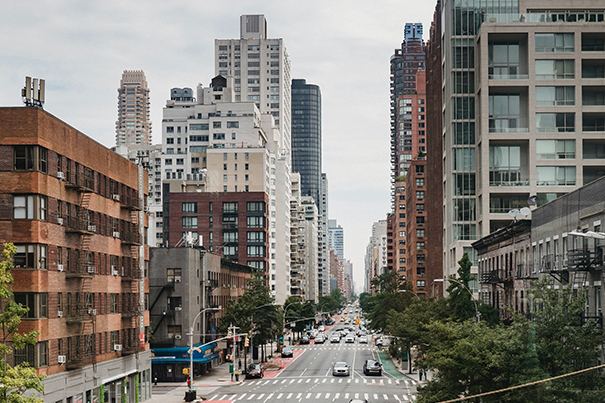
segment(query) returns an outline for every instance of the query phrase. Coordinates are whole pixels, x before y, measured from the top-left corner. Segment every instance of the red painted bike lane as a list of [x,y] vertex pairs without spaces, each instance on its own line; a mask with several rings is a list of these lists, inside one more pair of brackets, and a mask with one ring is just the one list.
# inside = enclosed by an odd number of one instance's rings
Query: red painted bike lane
[[277,358],[270,361],[270,364],[277,365],[281,367],[281,369],[275,370],[264,370],[264,378],[270,379],[276,377],[285,369],[295,360],[304,353],[305,350],[299,349],[293,349],[293,357],[289,358]]

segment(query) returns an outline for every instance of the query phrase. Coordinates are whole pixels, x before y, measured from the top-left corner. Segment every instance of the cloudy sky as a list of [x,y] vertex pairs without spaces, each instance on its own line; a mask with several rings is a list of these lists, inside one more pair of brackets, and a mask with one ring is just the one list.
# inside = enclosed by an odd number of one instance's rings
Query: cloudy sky
[[17,106],[22,104],[20,93],[26,75],[46,79],[46,110],[108,147],[115,144],[115,122],[117,118],[117,90],[123,69],[144,69],[151,91],[151,116],[154,127],[154,143],[160,143],[162,109],[172,87],[195,87],[199,82],[208,85],[213,74],[214,39],[239,38],[239,16],[243,14],[266,14],[269,38],[283,38],[292,62],[292,78],[302,78],[321,87],[323,107],[323,171],[327,173],[329,182],[329,215],[343,226],[345,233],[345,256],[353,262],[357,287],[363,286],[363,260],[373,221],[384,219],[390,209],[389,154],[389,58],[402,41],[405,22],[422,22],[427,39],[435,1],[391,0],[304,0],[211,1],[205,0],[102,0],[4,1],[0,18],[0,106]]

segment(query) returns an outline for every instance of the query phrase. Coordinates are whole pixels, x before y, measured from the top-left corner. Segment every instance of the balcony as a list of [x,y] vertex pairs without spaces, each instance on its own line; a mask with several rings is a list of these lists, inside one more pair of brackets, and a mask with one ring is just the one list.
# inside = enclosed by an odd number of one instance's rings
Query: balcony
[[89,235],[93,234],[98,231],[96,225],[92,225],[87,219],[71,216],[67,216],[63,218],[65,227],[67,233],[75,233],[83,235]]
[[96,267],[94,262],[77,262],[75,263],[67,264],[65,268],[66,278],[92,278],[96,273]]
[[65,184],[66,188],[75,190],[81,192],[94,192],[94,181],[93,177],[89,177],[82,175],[76,175],[72,173],[71,175],[67,175]]
[[567,267],[569,270],[584,271],[588,271],[598,269],[603,267],[603,252],[602,247],[599,247],[597,251],[583,250],[573,250],[568,253],[567,263]]

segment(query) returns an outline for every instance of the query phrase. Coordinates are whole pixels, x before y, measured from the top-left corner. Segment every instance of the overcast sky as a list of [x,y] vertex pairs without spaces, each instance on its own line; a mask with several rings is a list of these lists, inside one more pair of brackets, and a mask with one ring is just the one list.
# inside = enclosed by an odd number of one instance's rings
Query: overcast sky
[[243,14],[263,14],[267,17],[269,38],[283,38],[292,63],[292,78],[302,78],[321,87],[323,107],[323,169],[329,180],[329,218],[338,220],[345,233],[345,255],[353,264],[358,291],[363,284],[364,255],[373,222],[385,218],[390,209],[389,142],[389,58],[403,40],[403,28],[406,22],[422,22],[427,40],[435,1],[389,0],[308,0],[300,1],[278,0],[255,1],[151,0],[140,1],[118,0],[3,1],[0,22],[0,106],[22,106],[20,92],[26,75],[46,79],[46,110],[109,148],[115,145],[115,122],[117,118],[117,90],[123,69],[144,69],[151,91],[151,114],[154,142],[160,144],[162,109],[172,87],[195,87],[199,82],[207,86],[214,74],[214,39],[239,38],[239,17]]

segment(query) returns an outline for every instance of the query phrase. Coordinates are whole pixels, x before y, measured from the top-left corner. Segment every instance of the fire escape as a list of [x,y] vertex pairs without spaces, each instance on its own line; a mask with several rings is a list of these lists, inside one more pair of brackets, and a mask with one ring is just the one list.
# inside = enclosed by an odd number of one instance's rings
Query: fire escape
[[75,256],[69,256],[68,260],[66,276],[70,289],[75,290],[75,294],[69,294],[66,302],[68,331],[72,335],[67,342],[67,361],[66,365],[68,369],[80,368],[95,362],[95,317],[97,312],[94,308],[92,289],[92,283],[96,270],[94,254],[89,250],[93,235],[97,232],[97,226],[94,222],[92,213],[89,209],[92,194],[94,190],[94,180],[92,170],[76,164],[76,170],[73,175],[67,175],[66,189],[76,192],[80,202],[75,206],[75,215],[69,212],[66,224],[66,233],[78,237],[80,247],[75,252]]

